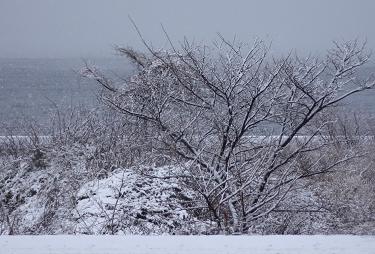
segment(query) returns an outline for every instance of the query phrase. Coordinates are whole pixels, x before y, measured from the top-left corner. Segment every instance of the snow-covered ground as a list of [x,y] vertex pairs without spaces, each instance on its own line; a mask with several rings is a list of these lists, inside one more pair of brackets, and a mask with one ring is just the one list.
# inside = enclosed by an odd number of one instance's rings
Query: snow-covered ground
[[322,254],[320,253],[329,254],[375,254],[375,236],[351,236],[345,235],[321,236],[86,236],[82,235],[76,236],[70,236],[0,236],[0,253],[5,254],[121,254],[131,253],[138,254],[175,254],[179,253],[188,254],[226,254],[230,253],[237,254],[245,253],[258,254],[262,253],[267,254]]

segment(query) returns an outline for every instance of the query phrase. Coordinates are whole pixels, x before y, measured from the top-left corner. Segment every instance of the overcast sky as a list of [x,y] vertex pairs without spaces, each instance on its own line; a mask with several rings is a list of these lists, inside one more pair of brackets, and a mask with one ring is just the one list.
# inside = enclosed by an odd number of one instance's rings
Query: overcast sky
[[369,48],[375,49],[375,0],[184,0],[19,0],[0,0],[0,57],[10,58],[59,57],[111,57],[113,44],[127,45],[139,48],[140,42],[128,18],[129,14],[136,22],[145,38],[156,46],[161,46],[166,42],[159,24],[163,24],[172,38],[177,41],[185,36],[196,41],[212,42],[219,32],[229,39],[236,35],[238,39],[250,41],[256,36],[273,41],[274,51],[285,52],[295,47],[298,51],[314,53],[322,52],[330,46],[332,40],[359,38],[367,38]]

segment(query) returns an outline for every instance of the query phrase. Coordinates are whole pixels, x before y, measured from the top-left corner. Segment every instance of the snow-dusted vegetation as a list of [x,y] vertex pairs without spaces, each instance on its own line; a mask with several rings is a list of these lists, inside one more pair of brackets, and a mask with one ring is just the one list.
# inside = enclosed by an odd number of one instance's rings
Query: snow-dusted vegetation
[[103,89],[99,96],[102,103],[98,108],[87,110],[77,108],[65,111],[57,109],[46,134],[35,124],[27,125],[24,132],[29,134],[25,139],[9,135],[1,139],[0,162],[0,234],[343,234],[375,234],[375,206],[374,131],[370,120],[338,110],[340,102],[352,95],[373,88],[374,79],[361,80],[356,76],[358,69],[370,59],[363,45],[357,42],[336,43],[325,59],[292,57],[270,57],[268,45],[259,40],[250,45],[230,42],[220,37],[220,42],[212,46],[194,45],[185,41],[178,50],[172,43],[170,50],[155,50],[145,43],[148,53],[142,53],[126,48],[117,48],[118,52],[132,60],[137,71],[126,81],[109,79],[97,69],[88,65],[81,71],[84,76],[96,80]]
[[133,170],[115,170],[109,177],[102,180],[94,180],[84,185],[78,193],[78,200],[76,211],[79,223],[76,230],[77,233],[93,234],[119,233],[126,234],[156,234],[171,233],[188,234],[198,226],[204,226],[204,223],[194,218],[186,210],[194,198],[194,192],[183,186],[173,175],[180,170],[176,168],[151,168],[147,169],[147,177],[143,176]]

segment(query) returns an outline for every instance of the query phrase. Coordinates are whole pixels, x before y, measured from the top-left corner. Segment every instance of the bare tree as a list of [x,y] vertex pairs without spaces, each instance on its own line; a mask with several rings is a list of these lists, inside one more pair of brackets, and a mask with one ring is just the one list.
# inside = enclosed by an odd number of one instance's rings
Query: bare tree
[[[301,179],[332,172],[336,166],[356,156],[354,152],[332,157],[328,151],[330,141],[323,138],[325,127],[332,122],[321,117],[325,111],[338,105],[342,100],[351,95],[374,87],[374,80],[359,81],[355,75],[357,70],[370,59],[362,43],[352,42],[336,43],[324,59],[310,57],[302,59],[291,54],[285,57],[276,58],[269,55],[270,47],[259,39],[251,45],[228,41],[222,37],[213,46],[195,45],[185,40],[176,48],[167,35],[171,50],[154,50],[141,38],[148,50],[147,55],[127,48],[117,48],[118,52],[130,58],[140,70],[119,88],[93,68],[86,67],[83,74],[97,80],[106,90],[101,100],[150,133],[149,140],[159,152],[171,155],[186,166],[186,181],[201,195],[201,205],[211,213],[219,229],[229,228],[233,232],[247,232],[250,223],[274,211]],[[299,163],[312,157],[304,167]]]

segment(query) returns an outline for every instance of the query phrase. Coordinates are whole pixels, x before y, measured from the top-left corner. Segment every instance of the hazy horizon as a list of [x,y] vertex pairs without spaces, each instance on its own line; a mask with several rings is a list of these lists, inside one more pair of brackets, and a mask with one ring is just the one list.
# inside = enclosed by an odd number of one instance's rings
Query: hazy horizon
[[251,41],[257,37],[273,42],[273,52],[282,53],[295,49],[300,53],[322,54],[331,46],[332,40],[368,39],[368,49],[375,49],[375,35],[372,26],[375,20],[372,12],[375,8],[375,2],[370,0],[356,1],[352,0],[310,1],[305,0],[267,1],[252,0],[222,1],[202,1],[194,0],[187,2],[183,1],[163,0],[157,2],[121,0],[102,1],[98,0],[65,1],[51,0],[1,0],[0,5],[0,58],[51,58],[114,58],[113,45],[125,45],[140,49],[144,49],[128,17],[130,15],[135,21],[147,41],[158,47],[166,46],[167,43],[160,24],[164,25],[170,36],[176,42],[186,37],[193,41],[208,43],[216,39],[218,32],[230,39],[236,37],[242,41]]

